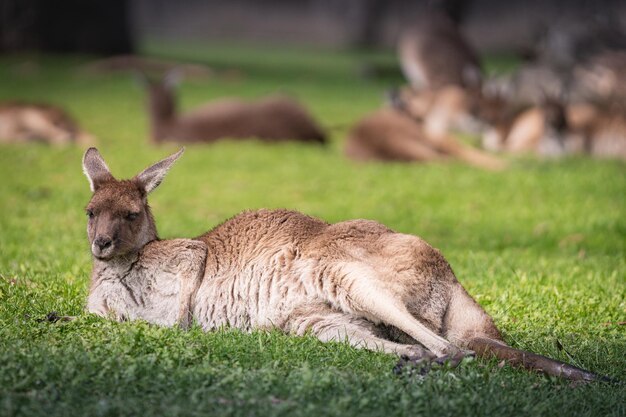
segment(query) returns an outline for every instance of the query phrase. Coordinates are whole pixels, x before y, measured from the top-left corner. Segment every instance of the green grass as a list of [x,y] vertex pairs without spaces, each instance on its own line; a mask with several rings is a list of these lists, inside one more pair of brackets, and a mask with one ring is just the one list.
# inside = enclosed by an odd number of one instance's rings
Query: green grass
[[[293,144],[269,146],[254,142],[191,146],[150,200],[162,237],[195,236],[245,208],[290,207],[332,222],[353,218],[373,218],[399,231],[418,234],[443,251],[464,286],[492,315],[510,344],[625,380],[626,326],[616,324],[626,319],[626,169],[623,163],[582,159],[558,161],[514,160],[507,172],[487,173],[462,165],[353,164],[341,157],[341,147],[348,125],[378,106],[385,87],[402,83],[391,54],[356,53],[191,46],[184,48],[154,43],[147,50],[207,63],[221,70],[240,67],[243,76],[186,82],[180,90],[184,109],[221,95],[257,96],[281,89],[299,97],[326,126],[333,126],[332,145],[324,149]],[[481,360],[468,361],[455,370],[436,369],[425,377],[413,374],[393,375],[395,357],[273,332],[244,333],[227,329],[212,333],[159,328],[142,323],[114,323],[84,313],[90,267],[83,208],[91,194],[79,164],[83,150],[76,147],[54,148],[38,145],[0,146],[0,415],[68,416],[73,415],[228,415],[447,416],[626,415],[625,386],[600,384],[577,385]],[[127,178],[177,148],[148,146],[142,92],[128,75],[89,76],[73,71],[82,58],[0,57],[0,98],[40,99],[65,105],[87,129],[99,137],[99,147],[114,173]],[[368,79],[357,76],[363,63],[387,68],[384,79]],[[70,323],[37,322],[51,311],[79,317]],[[506,68],[508,60],[493,60],[492,67]]]

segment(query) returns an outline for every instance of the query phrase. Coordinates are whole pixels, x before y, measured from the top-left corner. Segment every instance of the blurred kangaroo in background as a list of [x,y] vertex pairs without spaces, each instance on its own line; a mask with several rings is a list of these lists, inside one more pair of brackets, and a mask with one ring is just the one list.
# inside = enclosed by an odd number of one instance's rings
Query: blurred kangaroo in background
[[400,108],[415,119],[423,121],[425,131],[429,137],[448,137],[452,131],[473,135],[478,133],[482,138],[482,147],[489,151],[517,153],[535,153],[542,156],[559,156],[565,152],[563,144],[566,126],[564,105],[556,100],[544,99],[543,104],[530,106],[516,103],[496,94],[485,94],[480,91],[464,89],[456,86],[450,86],[435,90],[416,91],[410,88],[403,88],[396,93],[394,100],[396,107]]
[[433,136],[448,134],[452,132],[479,133],[486,127],[482,115],[475,111],[484,102],[476,90],[470,90],[452,85],[436,89],[428,89],[418,91],[410,87],[406,87],[390,91],[390,104],[397,109],[404,112],[413,118],[422,122],[427,132]]
[[424,124],[404,112],[391,108],[384,108],[366,116],[353,126],[348,135],[345,150],[345,155],[352,159],[363,161],[374,160],[389,161],[422,162],[441,161],[453,159],[457,159],[483,169],[498,170],[505,168],[504,162],[484,152],[461,143],[455,138],[446,132],[439,134],[432,134]]
[[626,50],[620,50],[618,51],[605,51],[594,56],[573,68],[572,84],[575,91],[574,95],[576,99],[596,102],[615,102],[626,103],[626,70]]
[[[156,324],[189,326],[193,319],[206,331],[223,326],[232,326],[244,330],[277,328],[289,333],[300,335],[310,332],[322,341],[348,341],[352,346],[411,356],[415,360],[429,360],[444,356],[457,363],[470,348],[483,356],[495,356],[514,364],[577,380],[592,380],[599,377],[590,372],[541,356],[511,348],[505,344],[491,317],[477,304],[456,279],[450,266],[438,251],[416,236],[398,233],[374,221],[354,220],[333,224],[293,211],[281,210],[244,211],[197,238],[160,240],[146,196],[157,187],[183,150],[151,166],[129,180],[115,180],[97,149],[91,148],[84,154],[83,167],[93,194],[86,208],[88,217],[87,232],[93,257],[93,267],[87,307],[91,313],[120,320],[142,319]],[[393,333],[402,337],[392,341]]]
[[595,157],[626,160],[626,112],[623,103],[614,103],[603,106],[591,103],[574,103],[567,106],[566,115],[568,126],[568,150],[572,153],[587,153]]
[[546,157],[557,157],[566,155],[585,154],[597,158],[610,158],[626,160],[626,114],[623,102],[606,102],[602,103],[580,102],[569,103],[565,100],[544,97],[544,101],[538,105],[522,108],[505,104],[500,105],[500,110],[487,115],[486,107],[481,110],[488,127],[483,133],[482,147],[490,151],[514,153],[531,153]]
[[54,145],[63,145],[73,143],[84,145],[93,145],[95,141],[94,137],[81,129],[72,117],[64,110],[57,106],[39,103],[13,102],[0,103],[0,143],[44,142]]
[[567,69],[550,67],[544,63],[524,63],[512,73],[488,78],[483,84],[483,92],[487,95],[499,94],[512,104],[524,106],[541,105],[546,96],[553,97],[567,97],[567,102],[610,102],[615,101],[622,102],[626,101],[626,74],[623,70],[626,66],[626,51],[607,51],[593,56],[583,61],[572,63]]
[[401,34],[398,43],[398,53],[402,71],[412,87],[417,90],[430,89],[437,89],[450,85],[454,85],[465,88],[472,88],[479,89],[482,81],[482,70],[477,54],[465,39],[454,22],[443,13],[434,11],[424,13],[413,19]]
[[197,109],[183,114],[178,114],[174,89],[178,77],[176,72],[170,72],[160,81],[145,79],[148,96],[147,108],[150,121],[150,132],[152,141],[157,143],[165,141],[192,143],[212,142],[222,139],[247,139],[256,138],[267,142],[294,141],[318,143],[326,143],[326,135],[305,108],[293,99],[279,95],[271,96],[251,102],[235,99],[216,100]]
[[558,157],[568,153],[565,142],[567,137],[567,122],[564,105],[557,101],[547,100],[542,104],[520,109],[507,111],[498,119],[489,123],[489,128],[483,133],[482,144],[483,148],[492,151],[514,153],[533,153],[540,156],[551,157]]

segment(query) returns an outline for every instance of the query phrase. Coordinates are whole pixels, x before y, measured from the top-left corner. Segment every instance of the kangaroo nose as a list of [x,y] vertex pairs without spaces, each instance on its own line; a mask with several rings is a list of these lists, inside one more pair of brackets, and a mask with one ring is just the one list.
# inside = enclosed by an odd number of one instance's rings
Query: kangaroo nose
[[105,249],[111,245],[112,241],[109,237],[98,236],[94,242],[98,247],[101,251]]

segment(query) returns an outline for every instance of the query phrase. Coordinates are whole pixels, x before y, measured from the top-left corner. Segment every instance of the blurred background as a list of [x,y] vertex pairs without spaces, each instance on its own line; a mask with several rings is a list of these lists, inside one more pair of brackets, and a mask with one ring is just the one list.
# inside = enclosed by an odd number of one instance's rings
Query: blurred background
[[[234,414],[241,398],[256,415],[266,401],[272,414],[349,415],[482,415],[505,414],[617,415],[625,410],[621,386],[587,385],[571,387],[475,361],[454,372],[441,372],[414,388],[391,374],[391,367],[346,349],[303,348],[299,341],[286,350],[253,336],[219,332],[192,348],[186,333],[124,323],[119,326],[84,316],[91,259],[85,232],[85,206],[92,193],[80,168],[86,147],[96,145],[116,178],[128,178],[183,146],[188,149],[150,199],[161,238],[197,236],[245,209],[290,208],[332,223],[357,218],[373,219],[399,232],[419,235],[446,255],[460,281],[495,320],[508,343],[615,377],[626,374],[624,320],[626,305],[626,0],[226,0],[0,0],[0,415],[106,415]],[[37,322],[53,311],[82,318],[67,325]],[[294,359],[282,360],[290,350]]]
[[556,25],[567,28],[568,33],[602,28],[607,31],[622,27],[626,18],[626,3],[618,0],[511,0],[506,2],[495,0],[425,0],[419,1],[383,0],[235,0],[226,2],[214,0],[122,0],[96,1],[64,0],[52,2],[44,0],[1,0],[0,5],[0,50],[4,52],[28,51],[73,52],[115,54],[136,52],[144,42],[157,38],[165,40],[262,42],[285,45],[313,45],[337,48],[360,47],[393,48],[399,32],[409,18],[427,6],[447,12],[456,22],[461,24],[470,42],[482,53],[517,51],[524,54],[532,51],[548,30]]
[[[77,85],[85,74],[101,75],[124,72],[128,80],[139,72],[158,78],[178,67],[185,81],[205,80],[189,94],[182,85],[183,109],[189,96],[194,104],[228,95],[255,98],[279,92],[292,95],[312,109],[312,118],[323,119],[315,129],[323,136],[326,129],[341,142],[352,125],[368,110],[379,109],[390,89],[408,84],[419,96],[398,100],[400,94],[392,92],[392,104],[404,111],[426,101],[432,109],[410,113],[420,123],[418,135],[429,131],[428,124],[445,124],[446,133],[454,131],[482,137],[480,146],[489,151],[529,151],[540,154],[565,154],[588,153],[605,156],[617,153],[626,160],[626,119],[624,115],[626,92],[626,3],[615,0],[528,1],[462,0],[387,1],[381,0],[266,0],[203,1],[127,0],[90,1],[0,0],[0,45],[7,84],[0,98],[26,100],[50,123],[52,111],[77,125],[62,108],[42,110],[49,104],[61,104],[73,114],[72,104],[51,89],[61,84]],[[40,98],[34,94],[35,83],[19,85],[20,80],[54,73],[55,67],[70,78],[42,84]],[[516,127],[535,117],[539,139],[526,138],[523,146],[515,143]],[[345,96],[334,95],[327,89],[325,106],[311,90],[315,86],[334,84],[343,86]],[[556,137],[558,151],[546,151],[534,142],[551,142],[549,136]],[[433,119],[435,106],[448,114],[445,122]],[[449,85],[463,88],[461,92],[441,92]],[[619,138],[618,142],[595,140],[606,135]],[[263,137],[258,128],[242,136]],[[5,113],[28,110],[23,107],[4,108]],[[201,97],[200,92],[212,82],[214,87]],[[344,98],[350,110],[337,109]],[[148,108],[146,117],[155,119],[155,113]],[[44,141],[59,143],[64,141],[45,137]],[[232,130],[220,137],[238,136]],[[54,60],[65,54],[70,60]],[[12,136],[8,128],[0,136]],[[477,127],[459,120],[470,119]],[[14,76],[18,84],[7,81]],[[41,131],[30,136],[45,136]]]

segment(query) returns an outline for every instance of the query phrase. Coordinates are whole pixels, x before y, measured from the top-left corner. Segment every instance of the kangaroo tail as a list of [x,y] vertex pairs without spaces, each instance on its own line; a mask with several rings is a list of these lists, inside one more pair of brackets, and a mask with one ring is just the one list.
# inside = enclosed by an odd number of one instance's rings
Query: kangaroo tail
[[477,355],[486,358],[495,357],[512,365],[538,371],[553,376],[560,377],[576,381],[592,381],[617,382],[612,379],[557,360],[551,359],[547,357],[529,352],[513,348],[499,341],[486,338],[476,337],[467,341],[467,347],[476,352]]
[[473,299],[459,283],[453,290],[444,325],[447,329],[446,338],[458,346],[472,350],[480,357],[489,358],[494,357],[511,365],[541,372],[553,376],[565,378],[576,381],[594,381],[617,382],[608,378],[563,362],[540,355],[510,347],[503,341],[499,332],[492,319]]

